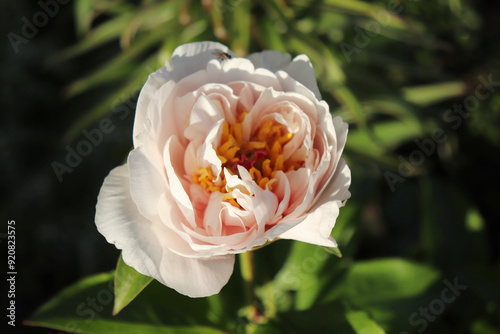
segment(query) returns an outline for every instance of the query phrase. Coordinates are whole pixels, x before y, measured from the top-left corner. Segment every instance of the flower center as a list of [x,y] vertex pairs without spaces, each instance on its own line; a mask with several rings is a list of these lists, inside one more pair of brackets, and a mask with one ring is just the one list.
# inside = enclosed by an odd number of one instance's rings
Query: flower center
[[[283,125],[273,120],[268,120],[262,123],[254,132],[251,136],[249,141],[244,141],[242,137],[242,123],[247,113],[242,113],[236,123],[232,125],[227,122],[223,124],[223,129],[219,146],[216,151],[224,169],[225,168],[233,175],[239,175],[238,166],[246,168],[254,181],[263,189],[272,190],[273,183],[278,180],[274,177],[277,171],[288,171],[295,170],[297,164],[291,163],[287,163],[282,155],[283,151],[283,146],[293,138],[293,134],[289,132]],[[221,182],[216,182],[217,176],[213,174],[211,167],[199,168],[192,176],[195,183],[200,185],[206,190],[210,192],[218,191],[224,194],[223,200],[228,202],[235,206],[240,207],[231,194],[231,189],[227,190],[225,177],[223,171],[219,176]]]

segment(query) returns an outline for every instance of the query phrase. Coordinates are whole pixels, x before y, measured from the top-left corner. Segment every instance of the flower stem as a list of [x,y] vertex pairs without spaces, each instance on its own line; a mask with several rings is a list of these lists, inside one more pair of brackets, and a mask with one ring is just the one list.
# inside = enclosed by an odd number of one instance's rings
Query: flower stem
[[247,252],[239,254],[241,274],[246,284],[246,297],[248,305],[250,309],[250,315],[249,320],[254,321],[258,319],[260,315],[257,305],[257,298],[255,292],[255,276],[254,255],[252,251],[247,251]]
[[239,254],[240,258],[240,267],[242,276],[246,283],[253,286],[254,282],[254,270],[255,272],[254,263],[254,256],[252,251],[247,251],[247,252]]

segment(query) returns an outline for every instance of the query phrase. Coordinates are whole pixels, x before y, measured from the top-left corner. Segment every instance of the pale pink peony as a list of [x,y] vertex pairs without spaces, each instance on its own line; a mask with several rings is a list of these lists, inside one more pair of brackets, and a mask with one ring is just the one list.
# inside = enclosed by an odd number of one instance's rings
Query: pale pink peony
[[[183,294],[193,297],[207,296],[218,293],[231,276],[236,254],[248,251],[279,238],[292,239],[328,247],[338,247],[330,235],[341,207],[349,197],[350,171],[341,156],[349,127],[338,117],[332,119],[328,106],[321,98],[311,63],[305,54],[292,59],[278,51],[268,51],[252,54],[247,58],[237,58],[223,45],[211,41],[182,45],[173,52],[172,62],[150,75],[139,96],[133,134],[134,148],[129,154],[127,163],[112,170],[105,180],[98,197],[96,223],[99,231],[122,252],[124,261],[141,273],[152,277]],[[225,52],[233,57],[221,57],[219,52]]]

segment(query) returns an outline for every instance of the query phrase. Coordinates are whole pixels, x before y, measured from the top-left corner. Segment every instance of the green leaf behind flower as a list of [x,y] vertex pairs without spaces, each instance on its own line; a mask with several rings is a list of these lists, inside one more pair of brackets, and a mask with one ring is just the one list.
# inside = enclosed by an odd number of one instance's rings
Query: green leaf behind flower
[[153,278],[140,274],[133,268],[127,265],[123,260],[122,256],[120,255],[115,273],[115,298],[114,302],[113,315],[117,314],[134,299],[135,299],[142,290],[152,282]]
[[[357,261],[351,265],[343,275],[339,283],[333,286],[329,292],[324,294],[322,302],[329,302],[333,300],[343,301],[353,309],[365,311],[387,331],[404,330],[408,325],[408,317],[422,306],[428,304],[430,300],[440,296],[440,290],[445,285],[438,279],[442,276],[437,270],[421,264],[398,258]],[[362,316],[358,314],[348,316],[351,323],[355,319]]]
[[25,324],[32,326],[41,326],[76,333],[102,333],[113,334],[140,333],[185,334],[189,333],[210,334],[220,334],[225,333],[210,322],[211,304],[207,299],[193,299],[180,295],[173,290],[158,283],[154,284],[138,297],[136,302],[116,316],[112,315],[113,306],[114,272],[93,275],[64,290],[58,295],[41,307]]
[[360,311],[351,311],[346,314],[346,318],[356,332],[358,334],[384,334],[385,332],[381,327],[370,318],[366,312]]

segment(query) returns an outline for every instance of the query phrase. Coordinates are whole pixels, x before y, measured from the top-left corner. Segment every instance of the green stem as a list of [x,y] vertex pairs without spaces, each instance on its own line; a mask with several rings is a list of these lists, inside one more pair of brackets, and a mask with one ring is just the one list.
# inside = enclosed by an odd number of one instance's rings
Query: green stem
[[254,278],[254,259],[253,252],[251,251],[247,251],[247,252],[239,254],[240,258],[240,261],[241,273],[244,280],[253,284]]
[[257,298],[255,292],[255,276],[254,255],[252,251],[247,251],[247,252],[239,254],[241,274],[245,282],[246,290],[246,297],[247,303],[251,309],[250,316],[250,321],[255,321],[260,314],[257,305]]

